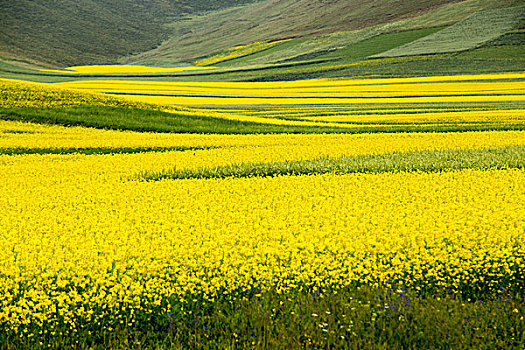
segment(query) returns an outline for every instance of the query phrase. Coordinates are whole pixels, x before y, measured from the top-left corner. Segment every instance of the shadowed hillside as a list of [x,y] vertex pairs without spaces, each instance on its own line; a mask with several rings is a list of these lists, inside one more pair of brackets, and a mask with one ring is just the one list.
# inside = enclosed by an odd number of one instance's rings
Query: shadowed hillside
[[231,6],[236,4],[250,2],[251,0],[208,1],[200,0],[191,1],[177,0],[71,0],[51,1],[43,0],[0,0],[0,59],[16,59],[57,66],[115,62],[120,56],[140,53],[158,46],[169,35],[165,24],[187,14]]

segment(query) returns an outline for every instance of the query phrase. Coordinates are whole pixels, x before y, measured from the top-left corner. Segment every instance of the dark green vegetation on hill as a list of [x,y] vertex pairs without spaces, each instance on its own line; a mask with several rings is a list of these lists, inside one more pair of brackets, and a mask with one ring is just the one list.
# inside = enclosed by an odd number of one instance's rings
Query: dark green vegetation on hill
[[499,38],[520,25],[520,21],[525,17],[525,7],[518,7],[511,10],[505,8],[501,9],[489,10],[483,11],[476,13],[465,20],[431,35],[419,39],[383,53],[372,56],[373,58],[380,57],[391,57],[423,55],[465,51],[476,48],[485,43]]
[[[351,46],[383,34],[448,26],[462,21],[471,15],[483,10],[519,6],[522,1],[484,0],[456,1],[451,0],[409,1],[402,2],[390,0],[366,2],[354,0],[313,1],[305,0],[245,0],[211,1],[154,0],[150,1],[132,0],[115,1],[107,0],[60,1],[28,0],[12,1],[0,0],[0,60],[60,67],[72,65],[113,63],[117,61],[163,65],[186,64],[233,46],[275,39],[298,38],[261,53],[253,54],[241,60],[232,60],[227,66],[249,65],[256,66],[309,59],[331,53],[330,57],[336,60],[352,51]],[[418,32],[416,37],[405,36],[404,40],[391,42],[381,50],[372,50],[369,55],[378,54],[432,33]],[[346,60],[358,57],[352,54]]]
[[72,65],[112,63],[122,56],[139,53],[156,47],[170,35],[165,24],[189,14],[250,2],[250,0],[205,1],[201,0],[190,1],[176,0],[153,0],[149,1],[139,0],[63,0],[59,1],[37,0],[0,0],[0,59],[13,59],[60,67]]
[[127,59],[128,63],[165,63],[190,62],[227,48],[252,42],[297,37],[294,45],[281,46],[281,50],[273,50],[254,59],[248,59],[243,63],[258,64],[277,63],[304,55],[342,48],[381,34],[426,28],[433,28],[453,25],[480,11],[522,5],[521,1],[482,0],[464,1],[445,1],[439,0],[422,2],[413,0],[401,2],[388,0],[376,1],[339,0],[327,2],[303,0],[299,1],[291,0],[278,1],[268,0],[242,8],[225,10],[174,22],[172,36],[158,48]]
[[432,0],[423,2],[414,0],[400,2],[391,0],[375,1],[343,0],[322,1],[300,0],[267,0],[247,7],[212,13],[182,21],[176,21],[173,25],[175,30],[171,38],[157,49],[147,52],[129,60],[129,62],[160,59],[172,62],[197,58],[228,47],[258,41],[296,37],[316,37],[322,34],[353,30],[416,16],[437,6],[452,2],[451,0]]

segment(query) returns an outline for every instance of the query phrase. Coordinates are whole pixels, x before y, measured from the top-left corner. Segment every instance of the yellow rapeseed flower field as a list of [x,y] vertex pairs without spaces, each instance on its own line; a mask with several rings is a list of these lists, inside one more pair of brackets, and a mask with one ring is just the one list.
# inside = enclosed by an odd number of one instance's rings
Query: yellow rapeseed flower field
[[[465,171],[435,174],[327,175],[319,176],[187,181],[164,181],[148,183],[107,179],[114,168],[139,161],[140,157],[108,156],[56,156],[26,156],[3,164],[2,203],[2,280],[1,321],[13,327],[55,320],[60,315],[73,326],[78,320],[95,321],[106,314],[99,311],[107,308],[112,319],[133,317],[133,311],[156,312],[168,297],[214,299],[225,293],[239,295],[255,287],[276,288],[283,291],[311,286],[338,288],[354,282],[374,284],[400,280],[417,287],[460,287],[476,281],[481,272],[489,286],[499,286],[502,278],[513,284],[513,268],[523,266],[522,246],[517,245],[523,232],[524,170],[492,171]],[[113,162],[111,158],[128,158]]]
[[84,105],[99,106],[128,106],[141,107],[140,103],[129,104],[125,101],[106,95],[87,92],[78,92],[52,84],[38,83],[7,79],[0,79],[0,107],[7,108],[25,107],[32,108],[46,108],[71,107]]
[[136,172],[170,167],[195,168],[238,163],[308,159],[317,157],[402,152],[424,150],[486,148],[525,144],[524,132],[337,135],[173,135],[96,130],[77,127],[44,126],[15,122],[0,123],[0,149],[20,147],[106,147],[168,145],[221,148],[181,152],[93,155],[0,155],[0,227],[0,322],[15,331],[41,324],[50,332],[58,320],[76,328],[80,323],[104,320],[134,322],[136,313],[154,314],[169,311],[167,298],[202,298],[209,302],[229,294],[237,298],[256,287],[284,291],[313,287],[340,288],[355,282],[375,285],[395,280],[419,288],[458,288],[478,281],[481,272],[488,286],[499,287],[502,278],[513,284],[515,267],[524,267],[522,239],[525,191],[525,172],[521,170],[480,171],[468,170],[439,173],[402,173],[301,176],[238,179],[141,182],[133,179]]
[[[461,150],[508,147],[525,145],[525,131],[452,132],[448,133],[400,133],[388,134],[380,133],[351,135],[347,134],[275,135],[210,135],[155,133],[107,130],[79,127],[68,127],[11,121],[0,121],[0,151],[20,148],[29,149],[113,148],[117,149],[127,147],[140,149],[145,148],[163,147],[204,148],[198,152],[165,153],[157,154],[152,171],[163,165],[191,169],[235,164],[265,162],[274,162],[318,158],[419,152],[424,151]],[[148,170],[146,158],[134,166],[135,171]],[[167,156],[167,163],[158,163],[158,159]]]
[[[127,105],[134,107],[160,108],[165,111],[183,112],[202,117],[211,117],[255,123],[291,126],[318,126],[352,128],[366,122],[368,128],[391,126],[400,123],[447,123],[451,124],[462,123],[523,124],[525,120],[525,111],[521,106],[525,96],[522,80],[525,75],[518,73],[437,77],[374,79],[315,79],[306,81],[241,83],[237,82],[173,82],[102,80],[75,81],[51,84],[40,84],[1,79],[0,84],[4,98],[0,100],[0,107],[59,107],[89,104],[114,106]],[[305,116],[280,113],[269,110],[261,114],[218,108],[210,109],[209,106],[238,106],[243,105],[285,106],[289,112],[296,111],[310,113],[318,110],[321,115]],[[515,103],[512,108],[482,110],[471,106],[498,103]],[[319,105],[334,108],[346,108],[335,115],[324,115]],[[406,105],[405,110],[385,110],[383,106],[395,106],[400,104]],[[457,106],[452,111],[438,110],[448,104]]]
[[[138,173],[175,169],[199,169],[230,165],[428,151],[494,149],[525,145],[525,130],[409,133],[216,135],[137,132],[38,124],[0,119],[0,321],[7,333],[22,335],[36,331],[52,334],[60,329],[79,329],[89,324],[132,325],[176,311],[184,314],[187,301],[198,300],[207,305],[218,300],[235,301],[254,293],[329,290],[334,292],[350,285],[382,286],[386,284],[410,287],[415,290],[445,291],[452,294],[476,288],[495,294],[503,288],[523,290],[525,211],[525,169],[452,170],[437,172],[398,172],[181,180],[140,181]],[[179,83],[107,81],[79,81],[51,85],[0,80],[0,107],[45,109],[96,106],[155,109],[203,117],[213,117],[272,124],[349,126],[359,122],[460,122],[523,123],[523,108],[512,106],[506,109],[460,110],[416,114],[418,106],[378,108],[377,113],[356,104],[357,115],[346,105],[347,116],[301,116],[302,103],[332,103],[330,98],[293,99],[305,95],[358,94],[367,102],[466,102],[478,99],[509,103],[522,100],[522,73],[494,75],[394,79],[331,80],[273,83]],[[288,100],[298,105],[283,112],[280,117],[299,113],[298,120],[280,119],[245,109],[196,109],[179,107],[188,104],[238,104],[240,93],[248,102],[286,104]],[[223,97],[111,96],[97,92],[172,93],[194,95],[232,95],[232,99]],[[86,149],[105,149],[104,153],[86,153]],[[459,96],[466,86],[472,96]],[[389,94],[405,96],[384,99]],[[309,106],[314,113],[320,106]]]
[[221,62],[232,59],[237,58],[255,53],[261,51],[268,49],[280,43],[288,41],[287,38],[283,40],[266,41],[260,42],[255,42],[243,45],[234,46],[205,58],[198,60],[194,62],[197,66],[206,66]]
[[[172,82],[105,80],[91,80],[75,81],[53,84],[58,87],[85,91],[118,94],[121,99],[138,102],[168,106],[239,106],[260,105],[293,107],[297,105],[309,108],[321,105],[326,106],[346,105],[351,106],[373,105],[380,106],[400,104],[410,104],[415,110],[424,110],[421,104],[433,104],[437,106],[442,104],[521,103],[525,100],[525,90],[523,86],[524,73],[504,73],[500,74],[487,74],[406,78],[330,79],[315,79],[299,81],[268,82]],[[523,109],[513,110],[513,116],[523,120]],[[467,108],[459,119],[467,119],[471,117]],[[245,120],[237,114],[228,113],[230,118]],[[327,122],[338,121],[318,118],[316,122]],[[254,121],[266,123],[270,122],[260,119]],[[295,122],[299,125],[310,125],[303,122]],[[274,120],[273,123],[284,124]]]
[[490,110],[472,111],[468,110],[447,112],[443,111],[436,112],[412,111],[407,112],[399,111],[392,113],[385,112],[377,113],[369,110],[366,114],[350,114],[323,116],[297,117],[303,120],[329,122],[402,122],[407,123],[411,122],[415,123],[422,122],[460,122],[464,123],[473,122],[490,122],[505,123],[514,122],[525,123],[525,109],[512,109],[510,110]]

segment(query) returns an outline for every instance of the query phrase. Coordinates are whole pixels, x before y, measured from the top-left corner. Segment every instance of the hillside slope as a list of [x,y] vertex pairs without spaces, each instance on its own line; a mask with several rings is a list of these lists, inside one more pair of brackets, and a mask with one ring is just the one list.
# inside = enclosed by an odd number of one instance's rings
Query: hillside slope
[[253,42],[295,37],[300,38],[291,43],[286,43],[286,50],[272,50],[272,57],[263,57],[251,62],[257,64],[281,61],[303,55],[348,45],[381,34],[407,30],[448,26],[459,22],[478,11],[523,5],[522,0],[434,0],[424,1],[374,0],[370,1],[348,0],[267,0],[244,7],[233,8],[175,21],[172,25],[171,38],[156,49],[128,58],[123,62],[132,63],[162,64],[192,63],[200,58],[218,53],[228,48]]
[[507,32],[517,27],[521,21],[525,20],[525,6],[521,7],[514,7],[512,11],[505,9],[498,9],[478,12],[467,19],[434,34],[409,43],[380,54],[371,56],[375,58],[384,57],[392,57],[435,54],[470,50],[488,41],[495,40]]
[[65,66],[72,65],[115,62],[120,56],[134,54],[154,48],[167,38],[169,32],[165,24],[188,14],[222,8],[252,1],[248,0],[209,1],[199,0],[64,0],[58,1],[36,0],[0,0],[0,58],[6,59],[25,60],[53,66]]
[[[41,72],[22,65],[23,61],[49,66],[62,67],[74,65],[119,63],[165,66],[193,65],[218,67],[209,71],[172,73],[162,75],[167,79],[248,80],[271,80],[375,74],[397,75],[434,74],[445,70],[451,73],[509,71],[523,68],[523,21],[523,0],[432,0],[424,1],[374,0],[365,2],[354,0],[237,0],[215,1],[193,0],[67,0],[60,1],[22,0],[14,2],[0,0],[0,73],[2,77],[17,77],[22,75],[28,79],[51,81],[69,79],[68,74]],[[370,62],[369,58],[416,55],[418,59]],[[440,52],[448,53],[437,55],[421,55]]]
[[340,31],[347,31],[417,16],[437,6],[449,3],[457,2],[457,0],[429,0],[425,1],[411,0],[373,0],[369,1],[353,0],[268,0],[248,6],[221,11],[182,21],[176,21],[173,25],[172,37],[159,48],[127,60],[128,62],[137,61],[159,57],[163,60],[174,61],[181,59],[191,59],[233,46],[256,41],[302,36],[311,36]]

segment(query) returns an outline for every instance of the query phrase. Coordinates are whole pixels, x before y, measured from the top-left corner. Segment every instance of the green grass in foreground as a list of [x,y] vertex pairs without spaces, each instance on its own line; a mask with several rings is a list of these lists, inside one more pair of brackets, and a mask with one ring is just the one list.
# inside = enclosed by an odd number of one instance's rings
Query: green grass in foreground
[[91,106],[81,106],[77,107],[55,108],[0,108],[0,119],[13,120],[70,126],[82,126],[109,129],[141,131],[158,132],[228,134],[277,133],[321,133],[350,132],[342,128],[311,127],[293,126],[284,126],[254,123],[218,118],[197,116],[181,112],[175,113],[164,112],[152,109],[144,109],[121,107]]
[[374,173],[400,171],[414,171],[433,172],[447,170],[456,170],[468,168],[483,169],[525,168],[525,146],[518,146],[498,149],[464,150],[435,151],[401,154],[372,155],[338,158],[327,158],[312,160],[291,161],[275,163],[251,164],[243,164],[205,169],[185,170],[172,169],[159,172],[146,172],[138,175],[139,180],[154,181],[164,179],[204,179],[234,177],[240,177],[296,175],[305,175],[331,173],[343,174],[350,173]]
[[145,132],[201,133],[210,134],[258,134],[281,133],[364,133],[391,132],[445,132],[499,130],[522,130],[524,126],[520,123],[512,124],[475,123],[437,124],[417,123],[396,125],[389,123],[383,125],[361,123],[351,127],[327,127],[320,123],[314,126],[261,124],[229,119],[186,114],[182,111],[178,112],[165,112],[154,109],[144,109],[125,106],[98,106],[87,105],[83,106],[48,108],[28,108],[24,107],[0,108],[0,119],[70,126],[81,126],[107,129],[126,130]]
[[0,348],[7,349],[21,348],[130,349],[384,349],[498,349],[523,348],[525,344],[525,304],[522,295],[501,290],[489,299],[465,298],[452,294],[420,295],[407,288],[387,286],[378,288],[362,286],[350,286],[336,292],[320,292],[316,290],[281,294],[270,291],[254,291],[251,295],[233,300],[224,297],[210,304],[196,298],[185,303],[183,312],[177,298],[170,301],[176,311],[155,315],[138,315],[139,322],[134,325],[88,324],[73,330],[66,327],[55,332],[36,333],[33,337],[9,335],[0,330]]

